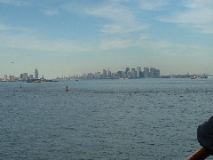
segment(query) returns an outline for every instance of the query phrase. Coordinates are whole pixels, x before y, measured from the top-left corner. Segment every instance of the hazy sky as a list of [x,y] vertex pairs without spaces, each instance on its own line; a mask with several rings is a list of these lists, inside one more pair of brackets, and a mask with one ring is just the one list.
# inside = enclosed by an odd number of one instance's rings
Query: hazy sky
[[153,66],[161,69],[162,74],[173,73],[213,73],[213,0],[0,0],[0,77],[4,74],[13,74],[17,75],[23,72],[33,73],[35,68],[39,69],[40,73],[48,77],[54,77],[58,75],[72,75],[78,73],[83,73],[100,71],[104,68],[109,69],[113,71],[124,68],[127,66],[134,67],[138,65],[145,66]]

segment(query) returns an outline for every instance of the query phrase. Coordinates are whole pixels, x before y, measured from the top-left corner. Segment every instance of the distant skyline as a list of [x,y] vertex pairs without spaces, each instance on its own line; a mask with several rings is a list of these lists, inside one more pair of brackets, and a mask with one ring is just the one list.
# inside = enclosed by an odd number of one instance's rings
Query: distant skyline
[[52,78],[61,75],[73,75],[99,71],[104,68],[112,70],[118,70],[128,66],[130,67],[140,65],[141,67],[152,66],[161,69],[162,75],[166,74],[191,73],[204,73],[213,74],[213,1],[211,0],[118,0],[43,0],[0,0],[0,76],[7,74],[16,75],[24,72],[31,73],[36,67],[45,77]]

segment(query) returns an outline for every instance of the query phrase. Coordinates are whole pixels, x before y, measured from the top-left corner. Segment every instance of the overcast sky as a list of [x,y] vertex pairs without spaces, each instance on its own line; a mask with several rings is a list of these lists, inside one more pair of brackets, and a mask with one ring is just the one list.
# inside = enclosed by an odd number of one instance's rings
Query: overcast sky
[[213,0],[0,0],[0,76],[7,74],[13,74],[18,75],[23,72],[34,73],[34,68],[38,68],[40,73],[47,77],[54,77],[58,75],[69,75],[100,71],[104,68],[114,71],[123,69],[127,66],[134,67],[138,65],[142,66],[155,67],[161,69],[162,74],[177,73],[213,73]]

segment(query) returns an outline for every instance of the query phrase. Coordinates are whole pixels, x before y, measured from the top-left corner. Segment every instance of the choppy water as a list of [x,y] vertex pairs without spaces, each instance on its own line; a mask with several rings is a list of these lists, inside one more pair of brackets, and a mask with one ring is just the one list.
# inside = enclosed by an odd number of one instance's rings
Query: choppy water
[[[0,159],[5,160],[81,160],[177,160],[184,159],[199,147],[196,138],[196,129],[198,125],[209,118],[213,113],[213,79],[201,80],[179,79],[142,79],[140,80],[111,80],[75,81],[52,83],[31,84],[23,83],[0,83]],[[67,93],[64,91],[67,84],[72,90]]]

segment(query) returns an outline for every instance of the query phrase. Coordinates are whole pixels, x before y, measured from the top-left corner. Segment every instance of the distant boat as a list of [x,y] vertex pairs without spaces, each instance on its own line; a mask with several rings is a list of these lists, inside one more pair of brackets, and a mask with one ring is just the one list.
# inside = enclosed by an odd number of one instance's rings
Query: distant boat
[[79,79],[75,79],[75,81],[79,81]]
[[208,77],[208,76],[204,74],[205,75],[201,75],[200,78],[205,79],[209,78]]
[[28,78],[27,83],[41,83],[41,79],[29,79]]
[[207,79],[209,77],[206,75],[193,75],[192,74],[191,79]]
[[194,75],[190,77],[192,78],[190,79],[198,79],[198,76]]
[[28,78],[27,83],[35,83],[48,82],[59,82],[55,80],[39,79],[29,79]]
[[1,80],[0,82],[9,82],[6,80]]
[[45,82],[59,82],[56,80],[45,80]]

